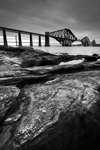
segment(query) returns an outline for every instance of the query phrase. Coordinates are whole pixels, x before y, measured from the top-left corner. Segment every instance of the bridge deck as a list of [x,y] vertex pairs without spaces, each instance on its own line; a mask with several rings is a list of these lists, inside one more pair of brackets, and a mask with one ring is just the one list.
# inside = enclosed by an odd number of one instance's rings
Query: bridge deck
[[15,29],[8,28],[4,27],[0,27],[0,30],[5,30],[9,32],[13,32],[16,33],[20,32],[24,34],[30,34],[38,36],[44,36],[42,37],[46,36],[44,34],[36,33],[28,31],[26,31]]

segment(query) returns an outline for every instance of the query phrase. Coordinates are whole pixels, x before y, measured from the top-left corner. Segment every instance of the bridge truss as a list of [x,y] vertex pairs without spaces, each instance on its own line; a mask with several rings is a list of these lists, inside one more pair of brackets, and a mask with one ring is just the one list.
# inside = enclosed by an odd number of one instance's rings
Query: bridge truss
[[49,32],[49,37],[51,37],[55,39],[61,44],[63,45],[61,46],[71,46],[73,42],[77,41],[77,39],[75,35],[74,35],[70,29],[65,29],[67,28],[64,29],[51,32]]
[[90,46],[91,44],[91,43],[88,37],[83,37],[85,38],[81,39],[82,45],[85,46]]

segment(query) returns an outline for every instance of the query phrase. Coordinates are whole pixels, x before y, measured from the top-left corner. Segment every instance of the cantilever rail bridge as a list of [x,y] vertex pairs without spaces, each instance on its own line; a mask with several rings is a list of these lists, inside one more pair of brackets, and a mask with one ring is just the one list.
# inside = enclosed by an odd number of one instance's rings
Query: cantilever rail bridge
[[18,36],[19,46],[22,46],[23,42],[22,44],[22,39],[21,34],[26,34],[27,36],[27,33],[30,37],[30,44],[31,48],[33,45],[33,41],[32,37],[33,35],[38,36],[38,46],[41,46],[41,37],[45,37],[45,46],[50,46],[50,41],[49,39],[50,37],[55,39],[56,40],[63,46],[71,46],[73,42],[77,41],[81,41],[83,45],[84,46],[88,46],[90,43],[89,39],[88,38],[88,37],[83,38],[82,40],[78,40],[76,36],[73,34],[71,30],[66,28],[64,29],[59,30],[51,32],[45,32],[45,34],[36,33],[27,31],[20,30],[8,28],[2,27],[0,27],[0,29],[3,33],[3,36],[4,46],[8,46],[7,36],[6,32],[18,33]]

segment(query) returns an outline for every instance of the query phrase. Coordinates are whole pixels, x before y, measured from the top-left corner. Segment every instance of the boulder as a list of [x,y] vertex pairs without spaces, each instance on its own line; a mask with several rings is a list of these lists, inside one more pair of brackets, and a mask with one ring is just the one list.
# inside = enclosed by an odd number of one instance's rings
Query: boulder
[[97,61],[98,57],[96,56],[86,56],[85,59],[86,62]]
[[93,56],[98,57],[99,55],[95,53],[91,56]]
[[32,85],[28,85],[23,88],[20,93],[17,99],[19,103],[19,107],[14,111],[5,119],[3,123],[4,125],[1,134],[2,137],[0,150],[28,150],[26,149],[35,150],[56,150],[66,150],[64,149],[71,150],[92,149],[100,148],[99,140],[100,138],[100,75],[99,77],[100,71],[87,71],[89,72],[84,72],[71,74],[67,75],[57,75],[54,79],[47,81],[43,84],[41,83]]

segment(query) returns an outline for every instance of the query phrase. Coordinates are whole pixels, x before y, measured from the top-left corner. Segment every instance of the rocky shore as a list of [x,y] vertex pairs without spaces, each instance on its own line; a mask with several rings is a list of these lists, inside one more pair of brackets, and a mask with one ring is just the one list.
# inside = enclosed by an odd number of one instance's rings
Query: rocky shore
[[[83,149],[100,150],[100,141],[99,143],[100,135],[100,57],[96,53],[92,56],[80,55],[67,55],[69,54],[56,55],[45,52],[41,50],[37,50],[29,47],[6,47],[0,46],[0,150],[41,150],[79,150]],[[76,64],[71,63],[73,61],[80,61]]]

